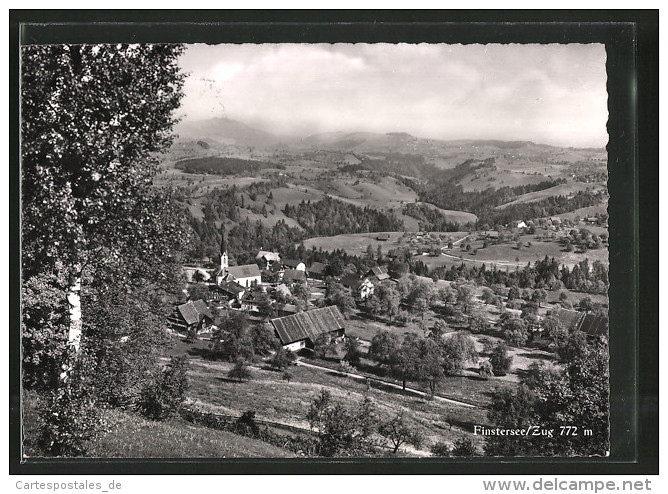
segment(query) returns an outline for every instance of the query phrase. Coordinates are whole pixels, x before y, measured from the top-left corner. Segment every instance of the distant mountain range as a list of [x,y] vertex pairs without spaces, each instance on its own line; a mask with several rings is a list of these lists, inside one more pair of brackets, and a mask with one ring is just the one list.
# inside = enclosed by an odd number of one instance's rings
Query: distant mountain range
[[493,148],[500,152],[511,152],[518,151],[541,154],[563,149],[543,144],[537,144],[530,141],[468,140],[457,140],[449,141],[416,137],[404,132],[379,133],[369,132],[336,132],[320,133],[302,137],[279,135],[249,126],[239,121],[226,118],[215,118],[207,120],[181,122],[176,129],[181,145],[189,141],[203,141],[216,150],[231,146],[261,149],[271,149],[282,148],[295,151],[322,150],[367,153],[396,153],[434,155],[457,151],[463,148],[477,148],[480,152],[487,148]]

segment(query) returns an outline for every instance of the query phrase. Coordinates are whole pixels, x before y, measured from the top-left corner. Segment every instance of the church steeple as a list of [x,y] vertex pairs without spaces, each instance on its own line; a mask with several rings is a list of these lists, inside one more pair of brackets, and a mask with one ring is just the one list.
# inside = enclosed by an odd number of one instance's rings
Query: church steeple
[[221,271],[226,272],[229,266],[229,262],[227,250],[226,239],[226,234],[225,225],[223,221],[221,228],[221,242],[220,246],[221,266]]

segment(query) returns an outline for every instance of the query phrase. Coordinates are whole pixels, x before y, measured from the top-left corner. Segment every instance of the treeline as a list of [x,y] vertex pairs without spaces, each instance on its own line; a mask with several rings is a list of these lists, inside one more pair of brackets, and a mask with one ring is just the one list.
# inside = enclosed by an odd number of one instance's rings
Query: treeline
[[283,210],[285,215],[296,220],[309,237],[339,235],[337,234],[394,231],[404,230],[403,222],[392,214],[369,207],[361,207],[336,200],[326,195],[322,200],[316,202],[304,201],[295,206],[287,204]]
[[447,220],[441,212],[426,204],[416,203],[409,203],[404,206],[403,211],[405,215],[410,216],[417,219],[419,224],[419,231],[425,231],[452,232],[459,231],[460,227],[459,223]]
[[221,175],[231,175],[255,172],[268,168],[272,168],[285,169],[284,165],[254,160],[247,160],[239,158],[225,157],[203,157],[179,161],[175,164],[175,168],[180,169],[187,173],[203,173]]
[[595,261],[590,264],[587,258],[571,268],[564,265],[560,266],[558,260],[546,257],[542,260],[538,260],[534,264],[528,263],[525,267],[511,271],[499,270],[494,266],[490,269],[485,266],[468,266],[463,263],[457,266],[452,265],[449,269],[444,266],[429,270],[427,275],[435,279],[454,281],[460,279],[474,280],[479,284],[490,286],[497,284],[503,284],[507,286],[517,286],[521,288],[545,288],[551,290],[556,290],[564,288],[588,293],[601,294],[606,294],[609,280],[608,269],[601,261]]

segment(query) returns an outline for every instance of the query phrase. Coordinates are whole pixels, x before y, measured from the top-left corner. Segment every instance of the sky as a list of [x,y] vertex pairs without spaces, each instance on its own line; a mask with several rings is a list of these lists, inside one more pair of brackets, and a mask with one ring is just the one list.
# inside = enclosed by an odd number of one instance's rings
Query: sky
[[604,147],[608,139],[606,130],[607,108],[605,49],[603,44],[502,44],[474,45],[421,44],[241,44],[203,45],[189,45],[178,63],[188,75],[184,88],[185,93],[180,114],[186,121],[220,117],[235,119],[254,127],[283,135],[306,135],[335,131],[406,132],[418,137],[448,140],[474,139],[526,140],[559,146]]

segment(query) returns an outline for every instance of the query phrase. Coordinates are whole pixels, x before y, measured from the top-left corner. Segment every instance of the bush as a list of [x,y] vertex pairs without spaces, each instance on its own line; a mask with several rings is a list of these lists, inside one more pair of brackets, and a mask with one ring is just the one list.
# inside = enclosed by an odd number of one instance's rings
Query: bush
[[493,375],[493,367],[490,361],[486,360],[481,362],[480,361],[479,370],[478,372],[481,378],[487,379]]
[[162,420],[175,414],[185,399],[185,395],[188,388],[187,375],[187,357],[172,357],[169,364],[162,369],[146,387],[142,390],[138,405],[139,412],[148,418],[155,420]]
[[228,372],[228,376],[232,379],[237,379],[240,383],[245,379],[251,379],[252,375],[247,365],[246,361],[242,359],[238,359],[235,364],[233,368]]
[[430,450],[433,456],[443,457],[447,457],[451,456],[451,450],[450,446],[446,443],[440,441],[435,443],[431,446]]
[[103,429],[105,424],[97,402],[79,371],[75,369],[70,375],[68,380],[55,390],[50,393],[40,409],[39,445],[46,453],[58,456],[80,456],[86,452],[86,442],[98,435]]
[[245,411],[237,420],[235,424],[234,431],[245,436],[250,437],[258,437],[260,430],[260,428],[255,420],[255,411]]
[[464,457],[477,456],[478,453],[470,438],[466,437],[455,441],[453,447],[451,454],[456,457]]

